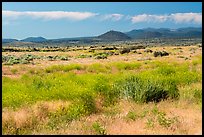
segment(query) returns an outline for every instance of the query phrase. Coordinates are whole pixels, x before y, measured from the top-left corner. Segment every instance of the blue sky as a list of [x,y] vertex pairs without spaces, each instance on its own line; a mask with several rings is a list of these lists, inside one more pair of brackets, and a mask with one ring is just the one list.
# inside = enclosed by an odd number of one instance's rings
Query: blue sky
[[202,27],[202,2],[2,2],[2,30],[3,38],[10,38],[23,39],[27,37],[36,36],[41,36],[49,39],[54,38],[66,38],[73,37],[90,36],[94,36],[99,35],[106,32],[106,31],[113,30],[124,32],[129,31],[133,29],[138,29],[150,27],[157,28],[168,28],[191,27]]

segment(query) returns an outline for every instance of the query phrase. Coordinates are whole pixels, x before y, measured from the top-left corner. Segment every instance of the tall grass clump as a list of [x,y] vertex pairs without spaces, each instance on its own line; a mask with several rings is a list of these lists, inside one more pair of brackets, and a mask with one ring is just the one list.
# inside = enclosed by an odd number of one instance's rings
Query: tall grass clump
[[47,73],[51,73],[59,71],[67,72],[73,70],[79,70],[83,69],[81,65],[77,64],[70,64],[68,65],[56,65],[46,68],[45,71]]
[[113,88],[113,83],[112,85],[113,81],[112,83],[113,76],[112,79],[110,75],[103,75],[102,74],[98,75],[95,79],[95,82],[93,86],[93,90],[96,91],[94,92],[103,98],[103,104],[104,106],[108,106],[114,104],[117,100],[119,96],[119,95],[118,91],[114,91]]
[[139,76],[133,75],[126,78],[126,79],[119,82],[118,82],[115,90],[119,90],[122,97],[129,99],[133,99],[136,102],[143,103],[154,102],[158,102],[164,99],[171,98],[173,99],[178,98],[179,95],[178,90],[175,83],[169,83],[167,84],[168,81],[155,79],[156,80],[146,78]]
[[110,71],[110,67],[106,65],[98,63],[93,63],[95,64],[88,65],[86,69],[87,72],[96,73],[109,73]]
[[49,114],[49,118],[48,127],[52,129],[56,129],[56,127],[64,124],[69,123],[73,120],[75,120],[83,116],[85,116],[96,112],[95,102],[93,96],[92,96],[87,93],[85,93],[78,96],[74,99],[72,104],[68,107],[65,107],[61,108],[56,111]]
[[141,63],[135,62],[127,62],[129,63],[124,62],[120,63],[122,62],[116,62],[118,63],[113,63],[112,66],[114,66],[119,70],[130,70],[139,69],[141,65]]
[[162,65],[164,66],[160,66],[157,70],[157,74],[158,73],[165,76],[172,75],[174,75],[176,72],[175,68],[172,66],[166,65]]
[[180,88],[180,92],[181,94],[180,99],[183,100],[196,103],[198,104],[202,104],[202,84],[200,83],[196,83],[194,84],[181,86]]
[[192,62],[192,64],[195,66],[199,64],[202,64],[202,56],[196,56],[196,60],[195,58]]
[[92,127],[97,135],[106,135],[107,133],[104,127],[102,126],[101,125],[99,122],[94,122],[92,125]]

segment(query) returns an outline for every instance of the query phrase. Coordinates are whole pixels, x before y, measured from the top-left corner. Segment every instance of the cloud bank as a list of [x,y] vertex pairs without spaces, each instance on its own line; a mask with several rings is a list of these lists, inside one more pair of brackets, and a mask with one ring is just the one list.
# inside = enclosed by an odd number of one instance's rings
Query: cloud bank
[[40,12],[26,11],[22,12],[14,11],[2,11],[3,16],[9,18],[16,19],[23,16],[26,17],[36,18],[40,18],[46,20],[53,20],[64,19],[80,21],[81,20],[85,20],[85,19],[93,17],[97,15],[97,13],[87,12],[74,12],[58,11],[50,11]]
[[4,17],[8,20],[13,20],[17,19],[21,17],[27,17],[37,19],[50,20],[54,20],[65,19],[70,20],[79,21],[94,17],[101,21],[108,20],[115,21],[119,21],[123,19],[125,20],[129,20],[133,23],[151,22],[156,23],[160,23],[170,21],[176,23],[189,23],[202,24],[202,13],[182,13],[166,14],[162,15],[152,14],[141,14],[133,16],[120,14],[116,13],[112,14],[105,14],[105,15],[97,13],[89,12],[78,12],[58,11],[15,11],[3,10],[2,13],[3,17]]
[[171,13],[170,18],[176,22],[177,23],[194,22],[192,23],[202,24],[202,14],[200,13],[175,13],[177,14],[172,14]]
[[159,22],[172,21],[176,23],[191,23],[202,24],[202,14],[200,13],[174,13],[176,14],[164,15],[154,15],[142,14],[134,16],[131,19],[132,23],[151,22]]

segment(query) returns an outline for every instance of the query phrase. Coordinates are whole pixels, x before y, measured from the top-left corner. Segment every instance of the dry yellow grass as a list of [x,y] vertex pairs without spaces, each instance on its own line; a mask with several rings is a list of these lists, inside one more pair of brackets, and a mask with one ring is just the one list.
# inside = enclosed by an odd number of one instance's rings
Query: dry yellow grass
[[[136,104],[133,102],[123,100],[116,105],[105,109],[103,108],[101,112],[96,113],[86,117],[82,117],[81,119],[73,121],[62,129],[54,130],[38,129],[36,132],[35,130],[30,134],[96,134],[92,128],[92,124],[97,121],[98,122],[105,127],[107,134],[117,135],[122,134],[127,134],[131,135],[138,134],[136,135],[151,134],[188,134],[200,134],[202,130],[202,113],[195,104],[190,104],[184,101],[174,102],[169,100],[161,102],[155,105],[154,103],[144,104]],[[2,127],[11,122],[14,122],[14,127],[18,128],[27,127],[32,127],[33,123],[32,119],[35,118],[39,121],[38,124],[45,124],[47,121],[48,115],[47,117],[48,112],[55,111],[59,108],[65,106],[67,106],[71,103],[60,101],[56,101],[52,102],[39,102],[29,108],[24,108],[14,111],[3,109],[2,118]],[[150,117],[154,119],[156,118],[152,113],[152,111],[155,106],[157,107],[159,111],[164,112],[170,118],[174,117],[178,117],[179,122],[173,123],[171,127],[167,128],[159,125],[157,121],[154,122],[154,126],[151,128],[147,128],[147,121]],[[127,117],[128,112],[134,112],[139,115],[145,111],[148,113],[143,117],[138,118],[135,120],[128,120]]]
[[[188,135],[201,134],[202,128],[202,112],[196,109],[196,105],[192,104],[185,104],[186,102],[173,102],[169,100],[161,102],[155,105],[154,103],[144,104],[136,104],[133,102],[123,100],[113,107],[117,108],[117,111],[112,109],[108,109],[106,113],[102,112],[90,115],[90,116],[80,118],[79,120],[73,120],[70,124],[66,125],[62,128],[57,130],[50,130],[42,129],[37,131],[33,131],[32,134],[64,134],[62,135],[71,134],[96,134],[92,127],[94,122],[99,122],[106,130],[107,134],[116,135],[142,135],[161,134],[172,135],[170,134],[179,135]],[[156,117],[152,113],[152,111],[156,105],[159,111],[166,113],[169,118],[178,117],[178,122],[174,123],[168,128],[159,125],[157,121],[154,121],[154,127],[147,127],[147,119],[151,118],[156,120]],[[129,111],[133,111],[141,115],[144,111],[148,111],[146,116],[138,118],[135,120],[128,120],[127,115]],[[21,117],[26,114],[26,111],[19,111],[17,117]],[[26,115],[22,121],[26,121],[25,120],[27,116]],[[186,108],[181,108],[184,104]],[[115,113],[111,113],[111,111],[116,111]],[[45,102],[49,104],[51,102]]]
[[48,120],[48,115],[50,112],[54,112],[58,109],[62,108],[63,107],[68,107],[70,104],[70,102],[58,100],[59,101],[41,101],[32,106],[26,107],[21,108],[15,111],[13,110],[9,110],[6,108],[3,109],[2,114],[2,126],[5,127],[8,125],[13,125],[13,128],[18,129],[27,128],[34,128],[32,127],[36,125],[34,124],[45,124]]

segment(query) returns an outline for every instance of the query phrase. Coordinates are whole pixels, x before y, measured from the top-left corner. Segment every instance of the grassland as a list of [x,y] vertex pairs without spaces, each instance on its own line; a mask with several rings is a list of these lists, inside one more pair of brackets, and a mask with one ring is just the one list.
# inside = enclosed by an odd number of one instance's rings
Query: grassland
[[[2,74],[2,130],[3,134],[201,134],[202,128],[202,47],[196,46],[175,47],[154,47],[142,49],[131,50],[129,53],[121,54],[119,50],[113,49],[109,51],[98,48],[94,49],[77,49],[65,52],[3,52],[3,56],[14,56],[17,58],[29,54],[32,56],[37,56],[42,58],[32,58],[29,63],[15,63],[13,64],[3,63]],[[147,52],[147,49],[154,51],[167,51],[170,55],[161,57],[154,57],[153,53]],[[65,60],[58,59],[47,60],[47,56],[56,56],[61,57],[69,58]]]

